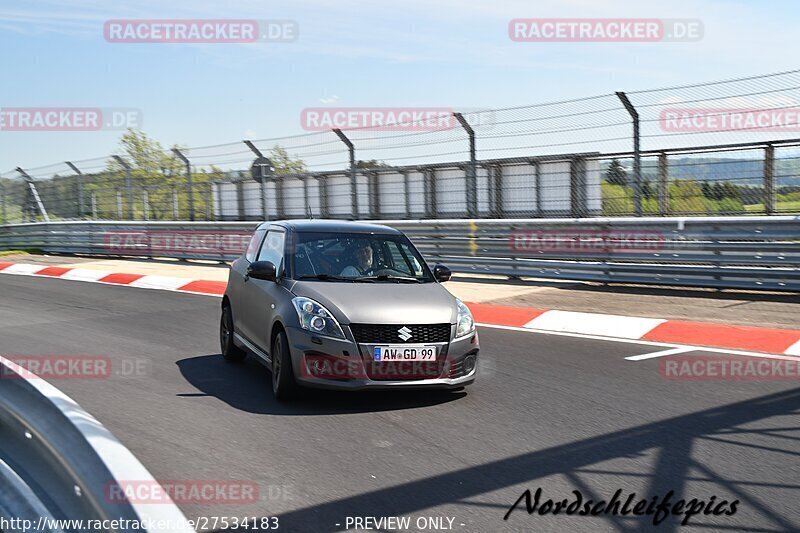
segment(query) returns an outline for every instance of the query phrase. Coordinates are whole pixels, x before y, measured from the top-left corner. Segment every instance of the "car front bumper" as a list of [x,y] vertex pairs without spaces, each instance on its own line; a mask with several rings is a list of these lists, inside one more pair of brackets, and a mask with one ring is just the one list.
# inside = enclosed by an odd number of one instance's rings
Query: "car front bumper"
[[449,389],[462,387],[471,384],[475,379],[478,367],[479,343],[477,331],[462,338],[445,343],[431,343],[439,346],[438,364],[441,372],[421,378],[415,376],[412,372],[404,376],[399,365],[397,379],[371,377],[368,369],[375,344],[356,343],[348,327],[343,326],[347,339],[337,339],[315,335],[301,328],[291,327],[287,331],[295,380],[302,386],[315,388],[355,390],[374,389]]

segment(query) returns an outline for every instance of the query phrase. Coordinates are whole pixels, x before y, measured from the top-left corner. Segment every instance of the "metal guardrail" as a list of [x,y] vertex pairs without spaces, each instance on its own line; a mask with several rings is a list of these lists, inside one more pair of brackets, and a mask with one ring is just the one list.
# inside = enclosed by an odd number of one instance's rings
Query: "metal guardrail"
[[[516,219],[379,221],[406,232],[428,261],[446,263],[454,272],[601,282],[787,291],[800,291],[800,217],[796,216],[752,217],[687,217],[552,219]],[[49,252],[220,260],[232,260],[242,252],[255,225],[251,222],[58,222],[0,226],[0,249],[37,248]]]

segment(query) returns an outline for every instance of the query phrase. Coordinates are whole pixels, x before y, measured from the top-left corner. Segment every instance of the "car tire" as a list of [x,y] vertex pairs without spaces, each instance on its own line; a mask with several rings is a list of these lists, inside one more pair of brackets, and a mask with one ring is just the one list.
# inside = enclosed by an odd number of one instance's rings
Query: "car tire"
[[220,338],[221,352],[225,360],[233,362],[241,362],[247,355],[245,351],[235,345],[234,340],[234,328],[231,307],[227,304],[223,305],[220,323]]
[[294,377],[289,348],[288,339],[284,331],[279,331],[273,342],[271,354],[272,364],[272,383],[274,396],[279,401],[284,401],[293,399],[297,397],[299,388]]

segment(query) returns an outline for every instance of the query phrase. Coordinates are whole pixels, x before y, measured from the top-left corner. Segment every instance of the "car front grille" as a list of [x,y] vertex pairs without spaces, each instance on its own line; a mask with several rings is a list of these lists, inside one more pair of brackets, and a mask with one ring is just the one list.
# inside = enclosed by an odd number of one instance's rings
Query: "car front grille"
[[[402,325],[350,324],[356,342],[364,344],[409,344],[432,343],[446,343],[450,341],[451,325],[446,323],[443,324]],[[407,335],[401,335],[402,328],[406,328]]]

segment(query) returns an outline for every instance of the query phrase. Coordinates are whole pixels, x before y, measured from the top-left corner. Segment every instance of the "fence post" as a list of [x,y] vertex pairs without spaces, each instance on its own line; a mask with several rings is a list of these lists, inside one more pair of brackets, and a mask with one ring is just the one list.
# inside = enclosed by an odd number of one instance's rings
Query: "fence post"
[[[134,205],[130,165],[120,156],[114,154],[113,158],[125,169],[125,185],[127,193],[128,205],[130,220],[134,220]],[[122,221],[121,200],[117,200],[120,207],[118,210],[119,218]]]
[[178,195],[177,186],[173,184],[172,189],[172,202],[173,220],[179,220],[179,199]]
[[774,176],[774,145],[768,143],[765,148],[764,163],[764,205],[766,214],[771,215],[776,213],[776,192]]
[[310,208],[309,191],[308,180],[312,178],[304,176],[300,178],[302,183],[303,189],[303,200],[307,212]]
[[122,196],[122,195],[121,191],[117,190],[117,219],[119,220],[123,220]]
[[669,193],[668,170],[668,160],[666,152],[661,152],[658,157],[658,179],[657,190],[659,210],[660,215],[665,216],[669,214]]
[[189,159],[177,148],[172,148],[172,152],[185,164],[186,171],[189,217],[190,221],[195,221],[194,197],[193,192],[193,184],[191,166]]
[[356,165],[354,144],[350,140],[340,129],[333,129],[333,131],[347,147],[349,154],[351,185],[351,199],[352,217],[354,220],[358,218],[359,213],[357,187],[357,182]]
[[93,220],[97,220],[98,216],[97,215],[97,203],[96,192],[92,192],[91,200],[92,210],[92,214]]
[[[254,168],[258,167],[259,171],[258,174],[260,179],[256,180],[260,183],[260,196],[262,208],[262,217],[264,221],[268,221],[268,208],[267,201],[266,180],[267,176],[272,174],[271,164],[268,159],[264,157],[262,153],[250,140],[243,140],[247,147],[255,154],[257,158],[251,167],[251,175],[254,179]],[[280,185],[277,181],[275,182],[276,192]],[[282,206],[278,205],[279,212]],[[244,193],[244,187],[242,187],[242,193]]]
[[328,218],[329,216],[328,179],[327,175],[322,174],[317,176],[317,187],[319,198],[320,213],[319,214],[321,218]]
[[247,220],[247,214],[245,202],[244,197],[245,192],[244,189],[244,181],[237,181],[233,183],[235,190],[236,209],[235,216],[234,220]]
[[0,216],[2,216],[2,224],[8,224],[6,205],[6,200],[5,185],[2,178],[0,178]]
[[143,212],[143,220],[149,221],[149,194],[147,188],[145,187],[142,192]]
[[426,187],[426,196],[428,199],[428,206],[427,217],[437,219],[438,211],[437,190],[436,173],[435,167],[425,170],[426,177],[425,181]]
[[214,204],[214,208],[212,212],[214,213],[214,220],[225,220],[224,205],[223,195],[222,182],[218,181],[214,181],[213,186],[216,191],[216,201],[214,201],[214,197],[212,192],[212,203]]
[[412,218],[412,211],[410,199],[410,190],[408,172],[407,170],[402,170],[401,173],[403,176],[404,196],[405,198],[405,218],[410,219]]
[[576,157],[569,160],[570,170],[570,193],[571,215],[576,218],[582,218],[587,215],[586,188],[586,161],[581,157]]
[[78,189],[78,218],[83,218],[84,211],[84,187],[83,174],[71,161],[66,161],[65,164],[71,168],[75,173],[77,177]]
[[466,132],[469,138],[469,149],[470,161],[467,167],[466,176],[466,192],[467,214],[468,218],[475,218],[477,215],[477,172],[476,155],[475,134],[473,129],[467,122],[461,113],[452,113]]
[[379,175],[377,171],[372,170],[367,173],[369,186],[370,208],[370,219],[376,219],[381,217],[380,192]]
[[276,194],[276,215],[279,220],[285,218],[285,191],[284,186],[283,179],[273,175],[272,177],[272,181],[274,185]]
[[536,216],[540,219],[543,215],[543,189],[541,185],[541,166],[539,160],[534,160],[530,162],[534,167],[534,186],[536,197]]
[[633,193],[635,216],[642,216],[641,187],[641,167],[640,144],[640,138],[639,117],[638,113],[624,92],[616,92],[616,94],[631,117],[633,125],[634,176]]
[[33,178],[24,170],[20,167],[16,167],[16,171],[24,178],[28,185],[29,191],[26,202],[25,211],[29,214],[30,222],[35,222],[34,213],[38,207],[38,209],[45,222],[50,222],[49,216],[40,197]]
[[493,195],[491,206],[492,206],[492,218],[501,218],[503,214],[503,186],[504,176],[502,164],[492,165],[493,173],[492,187]]

